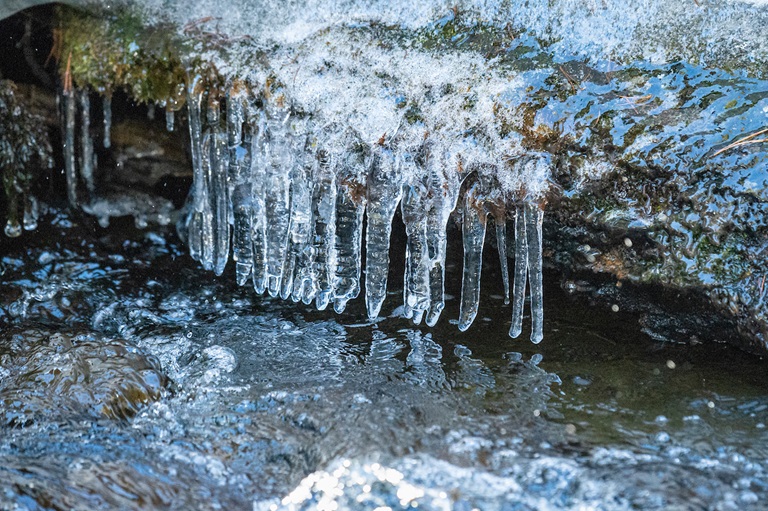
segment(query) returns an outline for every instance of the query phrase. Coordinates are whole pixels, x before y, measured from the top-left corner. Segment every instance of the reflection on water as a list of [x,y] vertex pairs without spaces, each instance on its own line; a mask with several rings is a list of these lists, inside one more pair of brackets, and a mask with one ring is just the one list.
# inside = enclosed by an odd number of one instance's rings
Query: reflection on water
[[[397,315],[374,323],[360,323],[362,304],[355,303],[341,316],[254,297],[251,292],[201,271],[172,240],[118,225],[94,235],[79,227],[63,228],[62,224],[44,229],[24,247],[9,247],[0,261],[3,283],[0,293],[0,418],[0,509],[401,509],[416,507],[428,509],[762,509],[768,492],[766,472],[768,400],[761,362],[721,346],[684,347],[656,342],[638,333],[636,318],[587,310],[548,285],[545,342],[537,346],[508,339],[509,311],[492,302],[480,310],[474,329],[461,334],[446,320],[434,329],[419,329]],[[456,317],[457,300],[448,300],[447,317]],[[489,275],[488,293],[493,293],[495,275]]]

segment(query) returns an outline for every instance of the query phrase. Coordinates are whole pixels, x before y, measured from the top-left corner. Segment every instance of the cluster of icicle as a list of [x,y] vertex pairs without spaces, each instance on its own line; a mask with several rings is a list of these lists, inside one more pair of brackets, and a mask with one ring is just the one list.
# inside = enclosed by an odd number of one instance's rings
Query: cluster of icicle
[[[478,312],[482,255],[488,217],[494,217],[506,295],[509,304],[509,278],[506,248],[507,201],[492,173],[458,171],[446,165],[444,156],[431,147],[428,136],[417,148],[398,145],[396,136],[373,144],[363,144],[351,128],[337,125],[314,126],[311,119],[299,118],[280,102],[256,101],[245,87],[234,85],[226,95],[206,91],[199,80],[189,86],[187,102],[194,178],[185,229],[191,257],[221,276],[232,251],[238,285],[252,284],[257,293],[311,304],[324,311],[331,303],[338,313],[360,293],[363,245],[365,249],[365,299],[369,319],[377,319],[386,296],[391,232],[396,209],[400,206],[407,237],[404,283],[404,316],[434,327],[444,307],[444,285],[448,219],[459,203],[463,225],[464,259],[459,328],[466,331]],[[531,340],[537,343],[542,340],[542,210],[536,202],[518,201],[514,208],[515,232],[512,338],[521,334],[526,279],[530,289],[533,322]],[[530,156],[519,159],[518,166],[541,164]]]

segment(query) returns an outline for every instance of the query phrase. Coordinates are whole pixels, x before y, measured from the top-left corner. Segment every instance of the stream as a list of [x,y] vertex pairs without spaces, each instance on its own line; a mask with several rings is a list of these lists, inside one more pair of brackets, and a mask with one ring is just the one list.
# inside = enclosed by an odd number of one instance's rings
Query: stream
[[[18,510],[185,509],[455,509],[459,510],[624,509],[764,509],[768,493],[768,392],[763,361],[723,344],[682,345],[651,339],[630,313],[591,308],[562,289],[556,275],[545,272],[544,339],[538,346],[527,341],[531,321],[525,320],[522,340],[509,339],[510,306],[504,306],[497,264],[487,264],[477,320],[467,333],[456,330],[461,268],[457,250],[448,250],[446,311],[435,328],[414,326],[391,299],[375,322],[367,322],[362,298],[354,299],[342,315],[255,295],[249,286],[238,288],[230,276],[216,278],[191,259],[171,228],[141,231],[124,218],[103,229],[91,220],[56,211],[22,241],[4,240],[0,248],[0,509]],[[389,294],[402,295],[402,267],[390,268]],[[396,232],[391,251],[403,253],[404,235]]]

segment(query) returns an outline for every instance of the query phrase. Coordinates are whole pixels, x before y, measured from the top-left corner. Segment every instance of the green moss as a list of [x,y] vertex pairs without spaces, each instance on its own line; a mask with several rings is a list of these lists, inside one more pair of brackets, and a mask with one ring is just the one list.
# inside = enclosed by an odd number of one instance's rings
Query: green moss
[[57,10],[57,36],[60,46],[59,66],[66,85],[70,79],[74,86],[82,88],[88,87],[106,95],[119,88],[125,88],[136,101],[162,103],[169,101],[171,105],[178,105],[183,94],[188,68],[194,64],[182,65],[181,56],[169,31],[158,28],[146,29],[139,16],[127,8],[98,12],[85,12],[60,6]]

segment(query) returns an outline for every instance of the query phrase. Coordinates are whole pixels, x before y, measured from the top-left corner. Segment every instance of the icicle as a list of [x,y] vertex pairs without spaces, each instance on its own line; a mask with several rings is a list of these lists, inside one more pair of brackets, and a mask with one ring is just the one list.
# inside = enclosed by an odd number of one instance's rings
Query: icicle
[[303,295],[302,300],[306,302],[315,298],[317,310],[324,310],[329,304],[333,294],[332,281],[336,265],[335,242],[336,185],[333,165],[330,154],[322,149],[318,151],[313,181],[315,185],[313,191],[313,231],[312,242],[314,285],[312,287],[312,296]]
[[84,89],[79,92],[79,96],[81,109],[81,158],[80,167],[81,175],[88,191],[90,195],[95,191],[94,174],[94,153],[93,142],[90,132],[90,95],[88,90]]
[[285,118],[270,120],[267,136],[267,163],[265,185],[265,196],[266,230],[266,278],[267,290],[272,297],[278,296],[281,290],[281,282],[287,247],[290,212],[290,173],[285,169],[290,169],[292,159],[290,138],[287,125],[289,114],[282,113]]
[[[412,318],[415,324],[420,324],[424,313],[430,306],[429,272],[429,261],[427,245],[427,216],[426,197],[429,191],[425,185],[417,179],[405,186],[401,206],[401,211],[407,237],[405,256],[404,287],[403,289],[405,317]],[[407,155],[402,163],[405,168],[411,168],[403,173],[414,177],[419,176],[419,169],[415,168],[415,163],[412,156]]]
[[429,283],[430,303],[425,322],[429,326],[435,326],[445,305],[444,298],[445,263],[447,248],[447,237],[446,230],[450,215],[456,206],[460,184],[458,173],[446,164],[444,155],[428,154],[429,188],[433,194],[431,207],[427,212],[427,249],[430,262],[429,273]]
[[211,271],[213,269],[214,253],[214,216],[211,201],[212,201],[213,171],[211,167],[212,140],[212,136],[209,129],[206,129],[202,136],[202,168],[205,184],[202,207],[200,214],[201,236],[201,256],[200,261],[204,269]]
[[63,148],[65,169],[67,181],[67,190],[69,203],[72,207],[76,207],[78,202],[77,197],[77,175],[75,145],[76,115],[76,102],[75,93],[72,88],[65,88],[63,95],[64,99],[65,131]]
[[166,128],[168,132],[170,132],[174,131],[175,118],[175,114],[173,110],[169,108],[166,108],[165,112],[166,122]]
[[191,209],[188,224],[188,233],[190,257],[201,262],[203,249],[202,228],[203,214],[207,200],[207,189],[206,180],[203,165],[201,106],[203,92],[199,77],[196,77],[189,85],[187,101],[193,172],[192,199]]
[[291,206],[289,236],[290,247],[286,261],[281,293],[283,299],[291,298],[295,302],[300,301],[304,295],[310,295],[312,286],[311,264],[312,260],[310,246],[312,199],[312,181],[311,177],[312,165],[308,158],[302,156],[310,150],[310,137],[302,136],[297,138],[295,143],[297,156],[294,160],[291,177]]
[[362,230],[365,207],[365,197],[361,173],[364,163],[356,158],[352,152],[353,148],[348,146],[347,150],[348,158],[340,173],[337,183],[336,218],[336,231],[335,247],[337,262],[333,286],[334,290],[334,310],[338,313],[343,312],[348,301],[357,297],[360,290]]
[[220,100],[214,93],[210,93],[207,108],[207,119],[209,127],[209,134],[205,137],[203,146],[208,148],[207,161],[204,154],[203,163],[206,168],[209,195],[208,214],[204,219],[204,254],[203,263],[205,267],[210,266],[217,276],[222,274],[228,258],[229,250],[229,207],[227,174],[229,159],[229,153],[227,149],[227,135],[221,132],[220,123]]
[[213,253],[213,265],[214,273],[218,276],[222,275],[229,257],[230,226],[229,218],[228,161],[227,134],[215,132],[212,136],[211,157],[212,185],[211,189],[213,220],[214,248]]
[[245,123],[245,111],[246,105],[243,91],[234,85],[227,99],[227,127],[229,151],[229,173],[232,182],[231,207],[233,218],[233,259],[236,265],[236,280],[238,285],[243,286],[250,277],[253,263],[253,248],[251,235],[252,227],[252,199],[251,194],[252,180],[252,131],[249,123]]
[[107,149],[111,147],[111,136],[112,114],[112,95],[110,91],[102,98],[103,114],[103,126],[104,130],[103,141],[103,146]]
[[543,286],[542,263],[542,234],[543,210],[536,203],[527,203],[524,208],[525,212],[525,223],[527,247],[528,273],[531,297],[531,309],[532,323],[531,342],[538,344],[543,340]]
[[28,192],[25,196],[23,224],[25,230],[36,230],[38,223],[38,218],[39,212],[37,199]]
[[268,147],[266,139],[266,130],[267,122],[265,113],[261,110],[255,135],[252,139],[252,154],[254,159],[252,165],[252,186],[251,190],[252,206],[252,229],[251,236],[253,247],[253,255],[252,278],[255,291],[259,294],[263,294],[266,289],[266,227],[267,221],[266,214],[265,193],[266,167],[268,163]]
[[391,150],[378,145],[373,148],[373,158],[369,173],[367,196],[368,211],[366,235],[366,276],[365,285],[367,314],[372,321],[378,316],[386,296],[388,271],[389,271],[389,249],[393,218],[398,204],[402,196],[402,189],[395,156]]
[[155,114],[156,106],[153,102],[148,104],[147,112],[147,116],[148,120],[153,121],[155,120]]
[[469,188],[465,194],[462,213],[463,221],[464,266],[463,271],[459,322],[458,326],[460,331],[466,331],[475,319],[479,305],[483,247],[486,230],[487,217],[480,197],[477,197],[479,185],[476,183]]
[[526,284],[528,269],[528,251],[526,235],[526,225],[524,207],[519,205],[515,209],[515,259],[513,289],[512,306],[513,304],[512,321],[509,333],[510,337],[516,338],[521,334],[522,328]]
[[504,290],[504,304],[507,305],[510,303],[510,286],[506,240],[506,214],[505,209],[501,208],[495,211],[494,217],[496,232],[496,237]]

